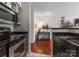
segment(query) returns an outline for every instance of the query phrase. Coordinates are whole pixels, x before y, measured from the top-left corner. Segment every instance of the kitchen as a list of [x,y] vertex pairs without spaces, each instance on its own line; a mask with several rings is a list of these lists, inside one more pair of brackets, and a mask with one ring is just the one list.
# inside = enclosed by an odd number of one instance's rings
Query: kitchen
[[[62,57],[79,57],[79,36],[79,12],[78,14],[79,8],[79,2],[0,2],[0,33],[0,57],[31,57]],[[2,44],[3,43],[5,44]],[[2,53],[3,52],[5,53]]]

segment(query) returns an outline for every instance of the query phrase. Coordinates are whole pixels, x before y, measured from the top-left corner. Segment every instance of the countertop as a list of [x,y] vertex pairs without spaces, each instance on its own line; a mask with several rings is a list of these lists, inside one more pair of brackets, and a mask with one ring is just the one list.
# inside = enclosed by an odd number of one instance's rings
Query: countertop
[[20,42],[26,38],[27,39],[28,32],[11,32],[12,41],[10,38],[9,45],[10,47],[15,45],[16,44]]
[[9,41],[9,47],[13,46],[18,43],[22,41],[23,39],[24,41],[25,36],[20,36],[17,40],[16,38],[13,40]]
[[67,36],[55,36],[58,38],[66,41],[73,45],[77,46],[78,48],[79,46],[79,37],[75,37]]

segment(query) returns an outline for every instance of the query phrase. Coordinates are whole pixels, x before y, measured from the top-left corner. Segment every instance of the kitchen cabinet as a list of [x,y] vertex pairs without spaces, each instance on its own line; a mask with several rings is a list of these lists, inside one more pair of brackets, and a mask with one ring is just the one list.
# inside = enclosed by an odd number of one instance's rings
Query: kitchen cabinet
[[14,15],[9,12],[8,12],[5,10],[1,8],[0,9],[0,18],[3,19],[10,21],[14,21],[13,20]]
[[[63,57],[69,57],[73,56],[76,57],[74,56],[79,57],[79,39],[78,41],[79,37],[73,36],[75,37],[67,35],[66,36],[60,35],[62,36],[54,35],[54,40],[53,38],[54,43],[52,44],[54,44],[53,48],[54,48],[53,52],[54,56],[58,57],[56,56]],[[78,33],[77,35],[79,35]],[[74,33],[74,35],[75,35],[75,34]]]
[[[0,18],[6,20],[7,20],[7,22],[13,23],[12,22],[14,23],[12,24],[22,24],[20,23],[22,18],[22,16],[21,18],[22,14],[22,9],[18,3],[14,2],[6,2],[4,3],[0,2]],[[5,22],[6,22],[6,21],[5,21]]]
[[10,9],[16,12],[17,14],[19,12],[19,8],[23,7],[21,6],[21,2],[0,2]]
[[14,22],[14,19],[16,12],[15,12],[7,6],[4,4],[0,2],[0,22],[4,24],[12,24],[13,26]]
[[67,51],[69,51],[69,46],[68,42],[65,41],[59,38],[57,37],[59,36],[55,36],[54,40],[52,41],[54,41],[53,46],[54,44],[53,49],[54,58],[55,57],[67,57],[69,55]]

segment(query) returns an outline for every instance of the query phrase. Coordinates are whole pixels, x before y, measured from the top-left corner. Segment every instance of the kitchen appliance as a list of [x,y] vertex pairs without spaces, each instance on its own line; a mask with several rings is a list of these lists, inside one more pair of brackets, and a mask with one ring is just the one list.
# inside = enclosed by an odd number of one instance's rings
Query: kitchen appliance
[[10,41],[9,56],[12,57],[23,57],[26,53],[26,42],[27,32],[26,34],[22,34],[19,32],[14,33],[14,31],[11,36],[12,37]]
[[[14,12],[9,8],[5,5],[0,2],[0,56],[9,56],[9,50],[10,46],[9,48],[10,42],[11,37],[10,36],[11,32],[15,31],[14,30],[14,22],[15,24],[14,19],[16,19],[15,12]],[[9,42],[9,43],[8,44],[8,42]]]
[[8,57],[9,55],[9,46],[10,34],[10,28],[6,27],[0,27],[0,57],[5,57],[3,56]]

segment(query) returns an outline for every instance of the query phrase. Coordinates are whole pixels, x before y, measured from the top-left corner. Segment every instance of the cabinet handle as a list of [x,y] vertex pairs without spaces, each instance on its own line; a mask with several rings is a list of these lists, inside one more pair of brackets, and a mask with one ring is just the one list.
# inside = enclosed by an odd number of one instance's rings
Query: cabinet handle
[[0,49],[2,49],[1,47]]

